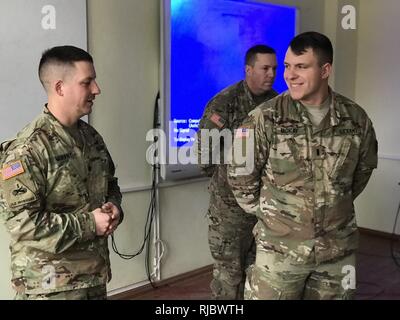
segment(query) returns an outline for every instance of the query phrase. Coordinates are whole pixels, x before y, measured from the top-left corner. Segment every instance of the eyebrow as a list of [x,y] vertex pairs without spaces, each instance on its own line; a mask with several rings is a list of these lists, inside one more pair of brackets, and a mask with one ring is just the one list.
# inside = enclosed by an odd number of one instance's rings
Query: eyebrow
[[292,65],[296,66],[303,65],[308,65],[308,63],[298,63],[292,64],[286,61],[284,61],[284,65]]
[[84,78],[81,80],[82,82],[90,80],[91,81],[95,79],[95,77],[89,77],[91,76]]

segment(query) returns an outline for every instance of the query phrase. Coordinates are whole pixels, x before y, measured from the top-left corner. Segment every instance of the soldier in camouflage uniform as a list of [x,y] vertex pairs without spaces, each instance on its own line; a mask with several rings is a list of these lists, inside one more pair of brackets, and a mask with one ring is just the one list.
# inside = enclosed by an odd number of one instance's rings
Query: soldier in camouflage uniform
[[12,284],[17,293],[16,299],[106,299],[106,284],[111,278],[107,236],[113,232],[122,220],[121,194],[114,174],[115,170],[113,162],[102,138],[95,129],[79,119],[91,112],[93,101],[100,91],[95,79],[95,72],[92,57],[84,50],[70,46],[62,46],[49,49],[43,54],[39,67],[39,77],[48,95],[48,102],[43,113],[18,133],[15,139],[1,144],[1,175],[0,179],[2,212],[2,218],[11,236],[11,254]]
[[[201,131],[214,129],[220,131],[226,129],[232,131],[239,127],[243,119],[259,104],[277,95],[272,87],[276,74],[277,61],[274,49],[263,45],[257,45],[246,51],[245,66],[246,75],[245,79],[224,89],[208,102],[199,126],[198,137],[198,150],[200,167],[211,178],[209,189],[211,197],[208,211],[209,227],[209,232],[208,236],[211,254],[215,260],[211,287],[213,299],[243,299],[243,294],[245,278],[245,269],[254,260],[255,250],[252,229],[256,221],[255,217],[247,214],[239,207],[227,183],[226,164],[222,156],[217,166],[213,160],[212,142],[202,140]],[[214,147],[218,148],[223,156],[224,144],[217,142]],[[205,155],[209,156],[207,162],[200,159]]]
[[299,35],[292,40],[286,54],[284,75],[289,91],[257,107],[243,123],[240,133],[235,136],[245,144],[254,138],[254,171],[247,170],[245,163],[234,162],[228,169],[229,183],[238,202],[246,212],[254,214],[258,219],[254,232],[257,247],[255,263],[248,270],[245,292],[245,299],[351,299],[355,294],[355,250],[357,246],[357,230],[353,202],[365,187],[377,162],[377,143],[372,123],[363,109],[351,100],[331,90],[328,85],[328,78],[332,69],[333,50],[330,40],[323,35],[315,32],[308,32]]

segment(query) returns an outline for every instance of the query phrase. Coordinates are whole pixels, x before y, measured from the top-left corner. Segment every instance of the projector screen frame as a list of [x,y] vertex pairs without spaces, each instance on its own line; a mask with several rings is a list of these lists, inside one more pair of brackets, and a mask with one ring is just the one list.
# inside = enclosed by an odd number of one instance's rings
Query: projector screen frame
[[[194,164],[171,163],[170,159],[171,155],[175,161],[182,147],[172,145],[171,140],[173,127],[171,127],[171,72],[170,68],[171,64],[171,2],[174,0],[162,0],[160,14],[160,41],[161,45],[160,50],[160,92],[158,121],[161,125],[162,136],[158,138],[158,148],[164,155],[159,158],[165,160],[160,162],[160,171],[161,177],[164,181],[200,178],[203,175],[198,166]],[[258,0],[224,0],[228,1],[279,7],[288,8],[295,10],[295,26],[294,35],[298,35],[300,19],[300,11],[299,7],[276,4]]]

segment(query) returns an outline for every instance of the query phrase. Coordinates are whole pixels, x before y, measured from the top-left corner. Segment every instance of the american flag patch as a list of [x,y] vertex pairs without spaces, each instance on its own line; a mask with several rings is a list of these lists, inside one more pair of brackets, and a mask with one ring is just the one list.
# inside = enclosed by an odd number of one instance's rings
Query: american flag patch
[[238,128],[236,131],[235,138],[249,138],[250,136],[250,130],[247,128]]
[[225,121],[221,116],[216,113],[213,113],[210,118],[210,120],[220,128],[224,127]]
[[3,180],[7,180],[20,174],[24,173],[24,169],[22,164],[21,161],[17,161],[15,162],[14,162],[5,166],[1,171]]

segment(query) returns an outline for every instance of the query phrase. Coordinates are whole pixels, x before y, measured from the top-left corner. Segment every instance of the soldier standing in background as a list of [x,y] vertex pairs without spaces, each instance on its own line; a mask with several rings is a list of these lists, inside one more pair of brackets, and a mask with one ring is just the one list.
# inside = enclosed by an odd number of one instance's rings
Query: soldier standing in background
[[372,123],[363,109],[354,102],[330,89],[328,79],[332,71],[333,49],[330,40],[320,33],[308,32],[296,36],[291,42],[286,54],[284,78],[290,90],[254,109],[243,123],[241,130],[249,133],[237,137],[244,143],[254,137],[254,171],[248,172],[243,163],[234,163],[228,169],[229,183],[238,202],[246,212],[254,214],[258,219],[254,232],[257,247],[255,264],[248,270],[245,292],[245,299],[351,299],[355,294],[355,252],[358,235],[353,202],[366,186],[373,170],[377,165],[377,143]]
[[[226,165],[223,158],[218,165],[212,162],[213,153],[211,141],[202,141],[201,131],[215,129],[219,131],[227,129],[232,132],[239,127],[242,121],[247,115],[252,110],[259,104],[278,95],[272,88],[276,74],[277,63],[275,50],[265,45],[256,45],[247,51],[245,59],[245,79],[224,89],[208,102],[199,126],[198,137],[198,156],[200,168],[211,178],[209,189],[211,198],[208,211],[209,227],[209,244],[211,253],[215,261],[211,286],[213,299],[243,299],[244,282],[246,277],[245,272],[247,266],[253,262],[255,253],[254,241],[252,230],[256,221],[255,217],[244,212],[237,203],[227,182],[227,176]],[[224,149],[224,141],[217,141],[216,147],[222,154]],[[206,155],[209,159],[205,163],[200,159]]]
[[48,96],[48,102],[44,108],[44,112],[18,133],[15,139],[1,144],[1,168],[0,186],[2,193],[2,218],[11,237],[11,254],[12,284],[17,293],[15,299],[106,299],[106,284],[111,278],[107,236],[111,234],[122,220],[121,194],[114,174],[115,170],[113,162],[102,138],[95,129],[79,118],[91,112],[95,96],[100,94],[92,58],[86,51],[72,46],[60,46],[48,50],[43,53],[39,66],[39,76]]

